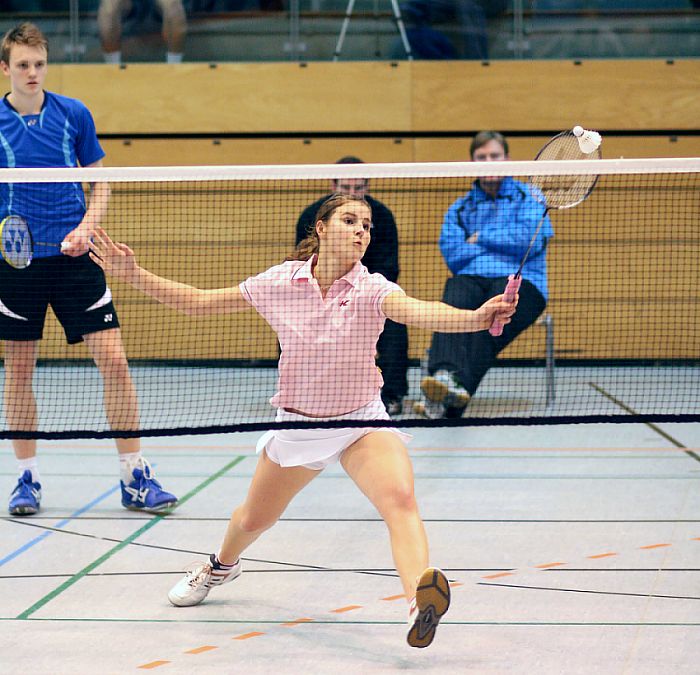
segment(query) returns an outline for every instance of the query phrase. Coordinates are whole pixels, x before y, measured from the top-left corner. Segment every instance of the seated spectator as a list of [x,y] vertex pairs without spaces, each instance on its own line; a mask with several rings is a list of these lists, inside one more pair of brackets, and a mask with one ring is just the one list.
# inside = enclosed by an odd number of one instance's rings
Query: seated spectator
[[[367,200],[371,208],[373,224],[370,243],[362,260],[369,272],[382,274],[389,281],[396,282],[399,275],[397,227],[392,212],[382,203],[369,195],[369,180],[361,178],[347,179],[331,180],[331,194],[340,193]],[[390,415],[399,414],[402,410],[403,399],[408,391],[407,375],[408,363],[408,335],[406,326],[387,319],[385,326],[377,344],[377,365],[382,373],[384,384],[381,394],[382,400]],[[300,216],[296,228],[296,243],[307,237],[309,232],[315,227],[315,218],[320,206],[327,200],[330,195],[325,195],[307,207]],[[338,164],[356,164],[363,162],[356,157],[347,156],[338,160]]]
[[[510,177],[487,177],[476,179],[468,193],[453,203],[445,214],[439,243],[442,255],[453,276],[447,280],[442,299],[444,303],[463,309],[472,309],[480,306],[486,299],[503,292],[509,275],[515,273],[544,212],[544,206],[533,197],[528,186]],[[500,336],[496,337],[485,331],[470,334],[450,333],[434,333],[429,351],[428,374],[421,382],[422,397],[414,406],[414,411],[429,418],[460,417],[498,354],[524,330],[533,324],[545,308],[547,297],[546,247],[554,232],[548,216],[543,223],[523,270],[517,311]],[[472,141],[470,151],[472,161],[503,161],[509,159],[508,142],[499,132],[481,131]]]
[[98,27],[105,62],[117,64],[122,61],[121,44],[123,20],[128,19],[142,22],[152,12],[157,12],[162,20],[162,34],[166,47],[166,63],[180,63],[183,58],[185,37],[187,32],[187,20],[182,0],[101,0],[98,11]]
[[[486,19],[501,13],[507,6],[506,0],[408,0],[400,5],[408,39],[414,58],[427,60],[442,59],[457,59],[488,60],[488,41],[486,25]],[[456,26],[458,37],[454,44],[445,34],[435,28],[436,24],[450,24]],[[399,58],[405,56],[405,50],[400,41],[395,41],[391,51],[391,58]]]

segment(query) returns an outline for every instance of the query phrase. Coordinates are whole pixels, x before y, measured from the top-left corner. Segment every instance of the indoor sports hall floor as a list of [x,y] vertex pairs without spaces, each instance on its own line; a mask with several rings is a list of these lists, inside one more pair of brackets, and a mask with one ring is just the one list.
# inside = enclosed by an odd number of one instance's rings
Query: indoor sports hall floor
[[[166,487],[181,496],[181,506],[167,518],[122,511],[115,482],[117,461],[110,441],[55,441],[42,443],[41,460],[45,507],[38,517],[0,519],[0,673],[228,673],[323,674],[385,672],[484,673],[613,673],[617,674],[698,673],[700,649],[700,425],[622,424],[415,430],[411,448],[419,503],[431,543],[432,563],[443,568],[453,582],[453,602],[430,649],[416,650],[405,645],[406,608],[394,573],[384,525],[338,466],[323,473],[293,503],[282,521],[247,551],[243,577],[214,591],[203,605],[191,608],[170,607],[165,594],[189,563],[216,549],[232,506],[241,500],[255,465],[253,434],[146,439],[143,447]],[[8,441],[0,442],[0,490],[8,495],[17,476]]]

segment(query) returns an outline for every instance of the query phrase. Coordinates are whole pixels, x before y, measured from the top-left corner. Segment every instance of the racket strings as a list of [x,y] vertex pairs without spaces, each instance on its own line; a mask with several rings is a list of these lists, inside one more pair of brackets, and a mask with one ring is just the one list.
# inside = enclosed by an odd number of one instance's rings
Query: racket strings
[[[597,174],[579,174],[575,175],[543,176],[531,176],[529,182],[535,197],[550,209],[563,209],[570,208],[582,202],[592,191],[598,179]],[[579,146],[578,139],[570,132],[563,132],[555,137],[543,147],[536,157],[536,161],[562,161],[600,159],[602,155],[599,148],[589,153],[584,153]]]

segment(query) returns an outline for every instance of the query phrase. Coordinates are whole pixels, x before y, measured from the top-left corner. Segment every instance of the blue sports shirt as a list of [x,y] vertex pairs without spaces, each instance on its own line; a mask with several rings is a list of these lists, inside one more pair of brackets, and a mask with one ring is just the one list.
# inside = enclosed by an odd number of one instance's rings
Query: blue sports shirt
[[[545,209],[544,200],[539,201],[532,196],[530,187],[508,176],[503,180],[495,198],[485,192],[476,180],[470,191],[451,205],[444,218],[439,244],[443,256],[451,272],[456,275],[474,275],[488,277],[507,276],[516,272]],[[546,243],[554,235],[550,219],[547,215],[522,272],[522,276],[533,284],[546,300],[548,296],[546,264]],[[478,232],[477,243],[468,243],[466,239]]]
[[[92,115],[84,104],[78,100],[45,91],[44,102],[40,114],[21,115],[12,107],[5,96],[0,104],[0,168],[52,168],[86,166],[101,160],[105,154],[98,140]],[[81,183],[8,183],[0,185],[0,216],[19,215],[25,218],[35,242],[60,243],[68,233],[81,223],[86,210],[86,199]],[[43,246],[36,244],[33,257],[43,257],[61,255],[57,246]]]

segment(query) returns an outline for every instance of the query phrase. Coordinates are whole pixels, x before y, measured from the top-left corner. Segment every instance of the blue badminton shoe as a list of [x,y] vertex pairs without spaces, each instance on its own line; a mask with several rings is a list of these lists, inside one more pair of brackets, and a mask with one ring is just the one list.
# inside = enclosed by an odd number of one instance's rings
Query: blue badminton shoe
[[32,474],[30,470],[25,470],[19,479],[17,484],[11,495],[8,510],[11,515],[30,515],[35,514],[39,511],[41,499],[41,484],[32,480]]
[[176,496],[164,490],[159,482],[153,477],[153,473],[149,463],[145,460],[141,459],[138,466],[132,470],[132,481],[127,485],[121,480],[121,498],[122,504],[126,509],[155,513],[159,513],[170,509],[177,505],[178,500]]

